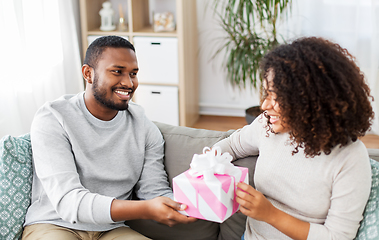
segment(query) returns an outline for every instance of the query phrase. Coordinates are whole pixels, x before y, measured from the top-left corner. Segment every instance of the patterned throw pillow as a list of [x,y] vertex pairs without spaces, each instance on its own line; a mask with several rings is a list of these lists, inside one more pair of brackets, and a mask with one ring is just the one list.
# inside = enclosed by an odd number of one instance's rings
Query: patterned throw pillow
[[32,155],[30,139],[30,135],[28,134],[18,137],[5,136],[1,139],[0,144],[0,239],[12,240],[21,238],[26,211],[30,203],[30,199],[32,183]]
[[364,240],[379,239],[379,162],[372,159],[370,159],[372,171],[372,182],[371,191],[368,202],[365,209],[363,216],[364,217],[360,224],[361,224],[356,237],[354,240]]

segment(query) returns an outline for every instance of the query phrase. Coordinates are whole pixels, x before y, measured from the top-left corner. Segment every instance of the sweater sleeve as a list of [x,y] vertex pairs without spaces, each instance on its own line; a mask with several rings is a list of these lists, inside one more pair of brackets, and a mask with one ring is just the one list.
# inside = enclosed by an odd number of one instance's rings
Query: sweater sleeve
[[145,139],[145,152],[144,163],[141,175],[135,187],[136,193],[138,198],[142,200],[154,198],[160,196],[166,196],[172,198],[172,191],[169,186],[167,173],[164,168],[163,160],[164,154],[164,142],[163,137],[161,133],[155,124],[145,117],[144,119]]
[[341,157],[342,158],[332,159],[341,163],[334,173],[333,179],[333,183],[330,207],[324,224],[311,223],[308,236],[308,240],[316,240],[320,239],[331,240],[353,239],[355,237],[359,227],[359,224],[363,217],[363,212],[370,193],[371,181],[371,169],[368,154],[366,149],[362,142],[358,141],[345,149]]
[[31,137],[33,156],[33,160],[36,174],[57,214],[64,220],[71,223],[84,222],[99,224],[106,223],[113,223],[110,214],[110,208],[113,198],[92,193],[84,187],[81,183],[75,162],[75,157],[73,154],[68,136],[64,129],[64,122],[60,118],[60,114],[51,109],[47,105],[37,112],[32,124],[31,131]]
[[250,125],[247,125],[242,128],[237,130],[227,138],[224,139],[216,143],[214,146],[219,146],[223,152],[229,152],[232,156],[234,160],[245,157],[254,155],[258,155],[259,151],[257,150],[259,149],[260,137],[264,136],[266,129],[264,124],[265,120],[264,116],[262,114],[256,118]]

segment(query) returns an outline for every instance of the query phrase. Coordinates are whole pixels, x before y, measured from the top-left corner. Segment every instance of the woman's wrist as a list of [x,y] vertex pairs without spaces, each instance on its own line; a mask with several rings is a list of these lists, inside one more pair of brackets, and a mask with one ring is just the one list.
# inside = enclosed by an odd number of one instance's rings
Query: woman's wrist
[[275,226],[277,222],[278,222],[282,221],[280,220],[283,212],[272,205],[272,206],[270,210],[269,214],[267,214],[267,220],[266,218],[265,222],[273,226]]
[[297,239],[302,240],[307,238],[309,232],[310,224],[307,222],[305,222],[294,217],[288,214],[273,206],[273,208],[270,214],[268,214],[268,217],[266,222],[280,231],[293,239]]

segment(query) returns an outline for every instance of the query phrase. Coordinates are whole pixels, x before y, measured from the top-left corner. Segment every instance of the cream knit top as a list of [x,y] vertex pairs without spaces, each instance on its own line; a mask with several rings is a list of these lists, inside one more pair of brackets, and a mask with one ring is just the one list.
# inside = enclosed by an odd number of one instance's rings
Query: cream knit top
[[[306,158],[302,149],[297,153],[293,155],[294,146],[290,144],[289,133],[267,134],[265,126],[267,121],[261,115],[251,124],[235,132],[228,138],[223,140],[216,144],[221,147],[223,152],[228,152],[236,159],[251,155],[259,154],[256,166],[254,178],[256,189],[264,194],[271,203],[277,208],[299,219],[310,223],[309,240],[350,239],[354,238],[359,227],[359,223],[363,218],[362,214],[369,196],[371,184],[371,171],[368,153],[363,143],[358,140],[343,147],[336,146],[329,155],[322,154],[312,158]],[[291,239],[272,226],[264,222],[258,221],[248,217],[246,227],[245,240],[256,239]]]

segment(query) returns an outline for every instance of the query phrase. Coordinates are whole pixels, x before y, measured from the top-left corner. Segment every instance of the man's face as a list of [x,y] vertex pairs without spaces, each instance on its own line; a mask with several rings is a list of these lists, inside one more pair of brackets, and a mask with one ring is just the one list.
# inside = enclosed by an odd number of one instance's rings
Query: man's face
[[128,104],[138,86],[137,71],[138,73],[138,65],[135,53],[133,50],[124,48],[106,48],[103,52],[94,71],[94,76],[92,88],[94,97],[99,104],[106,108],[114,110],[125,110],[128,108]]

